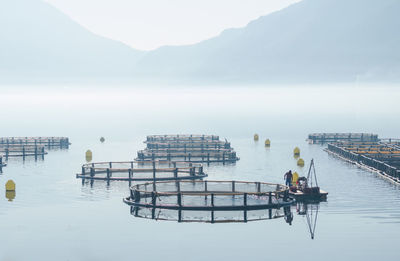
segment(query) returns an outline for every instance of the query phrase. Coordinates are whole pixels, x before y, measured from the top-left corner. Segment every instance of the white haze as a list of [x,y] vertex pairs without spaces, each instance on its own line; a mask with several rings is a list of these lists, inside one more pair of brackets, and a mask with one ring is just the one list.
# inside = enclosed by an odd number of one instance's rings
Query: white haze
[[86,28],[97,34],[126,43],[136,49],[148,50],[167,45],[179,45],[195,43],[216,36],[224,30],[233,27],[242,27],[251,21],[261,16],[283,8],[300,0],[216,0],[149,0],[145,1],[137,0],[44,0],[56,7]]

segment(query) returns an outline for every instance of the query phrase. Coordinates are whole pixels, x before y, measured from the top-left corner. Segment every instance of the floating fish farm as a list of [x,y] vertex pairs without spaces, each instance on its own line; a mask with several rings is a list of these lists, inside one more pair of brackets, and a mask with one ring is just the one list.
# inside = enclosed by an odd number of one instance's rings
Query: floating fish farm
[[[83,185],[86,179],[92,183],[96,180],[111,181],[129,181],[130,196],[124,199],[125,203],[129,205],[131,214],[136,217],[159,220],[172,220],[180,222],[206,222],[210,223],[231,222],[245,222],[278,218],[287,218],[291,223],[292,217],[290,206],[295,201],[289,194],[289,187],[283,185],[260,182],[232,181],[219,181],[203,180],[207,175],[204,170],[202,163],[212,163],[216,162],[227,163],[235,162],[239,159],[228,141],[220,140],[219,136],[211,135],[151,135],[145,139],[146,149],[138,151],[135,161],[113,162],[101,162],[89,163],[82,165],[81,172],[75,176],[82,179]],[[131,182],[135,182],[132,187]]]
[[325,150],[329,153],[358,166],[376,173],[396,183],[400,184],[400,139],[380,139],[377,134],[361,133],[315,133],[309,135],[307,140],[312,144],[319,143],[329,143]]
[[167,180],[200,179],[208,176],[204,173],[202,164],[186,162],[156,161],[143,161],[139,162],[135,161],[129,161],[125,162],[101,162],[84,164],[82,167],[82,172],[75,176],[84,180],[127,181],[163,181]]
[[126,204],[137,207],[167,209],[199,211],[224,211],[247,210],[256,210],[274,208],[279,208],[293,203],[293,200],[289,198],[289,188],[284,185],[259,182],[227,181],[194,180],[192,181],[173,181],[138,184],[130,188],[130,197],[123,199]]
[[340,141],[348,141],[369,142],[377,142],[379,141],[378,136],[377,134],[361,133],[312,133],[314,134],[309,134],[308,137],[307,141],[312,144],[323,143],[335,142]]
[[65,137],[4,137],[0,138],[0,147],[8,147],[17,145],[24,146],[22,145],[28,146],[26,145],[35,146],[43,146],[50,149],[51,148],[69,148],[70,142],[69,143],[69,138]]
[[214,141],[205,140],[203,141],[194,141],[190,142],[174,141],[170,141],[168,142],[164,141],[158,142],[160,141],[145,141],[146,145],[147,145],[147,149],[170,149],[174,148],[189,149],[229,149],[231,148],[231,144],[229,142],[225,141],[218,141],[220,140]]
[[390,139],[390,141],[370,142],[344,142],[344,141],[328,144],[327,151],[347,161],[377,173],[387,178],[396,183],[400,184],[400,140]]
[[4,147],[0,146],[0,153],[4,156],[7,161],[9,157],[20,157],[24,158],[29,156],[33,156],[36,158],[40,157],[44,157],[47,153],[44,146],[40,146],[22,145],[16,144],[18,145],[14,145],[10,146],[8,145]]
[[228,141],[220,141],[219,136],[211,135],[152,135],[147,137],[145,142],[146,144],[147,148],[138,152],[136,160],[139,161],[153,160],[184,161],[202,163],[213,163],[217,162],[228,163],[234,163],[239,159]]
[[153,142],[194,142],[215,141],[219,141],[219,136],[213,135],[195,135],[192,134],[188,135],[151,135],[147,136],[146,141],[146,143]]
[[37,159],[39,156],[43,158],[47,153],[46,149],[55,149],[59,148],[61,149],[65,149],[69,148],[70,143],[68,138],[62,137],[2,137],[0,140],[0,153],[4,156],[6,160],[10,157],[26,157],[33,156]]
[[46,149],[50,150],[57,149],[68,149],[70,144],[68,138],[64,137],[0,137],[0,172],[2,171],[2,167],[6,166],[4,160],[7,161],[11,158],[16,158],[18,157],[24,160],[28,157],[34,157],[36,161],[38,158],[43,159],[47,153]]

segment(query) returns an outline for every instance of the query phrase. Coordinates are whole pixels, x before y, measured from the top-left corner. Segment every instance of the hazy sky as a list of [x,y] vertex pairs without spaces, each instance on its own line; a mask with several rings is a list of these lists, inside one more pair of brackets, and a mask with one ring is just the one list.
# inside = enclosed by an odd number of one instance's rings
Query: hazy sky
[[68,15],[73,19],[94,33],[121,41],[135,48],[146,50],[153,49],[163,45],[178,45],[195,43],[217,35],[225,29],[235,27],[243,27],[250,21],[269,13],[283,8],[300,0],[45,0],[53,5]]

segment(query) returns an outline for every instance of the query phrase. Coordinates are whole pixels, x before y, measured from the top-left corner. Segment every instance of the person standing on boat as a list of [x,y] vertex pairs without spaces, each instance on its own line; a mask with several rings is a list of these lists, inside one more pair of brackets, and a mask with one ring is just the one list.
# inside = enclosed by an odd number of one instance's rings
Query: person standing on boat
[[289,170],[286,174],[285,172],[284,178],[286,183],[285,184],[290,187],[292,184],[292,178],[293,176],[291,170]]

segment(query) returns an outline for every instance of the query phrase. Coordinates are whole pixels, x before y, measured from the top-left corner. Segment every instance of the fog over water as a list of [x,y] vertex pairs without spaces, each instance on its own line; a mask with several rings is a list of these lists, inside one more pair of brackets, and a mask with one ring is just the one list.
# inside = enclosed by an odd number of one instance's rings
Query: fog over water
[[[377,133],[381,137],[400,138],[399,107],[400,91],[399,86],[316,85],[312,86],[227,87],[211,86],[184,87],[96,86],[0,86],[2,100],[0,104],[1,116],[0,136],[68,136],[72,144],[68,150],[50,151],[42,161],[11,159],[0,177],[0,260],[207,260],[299,259],[350,260],[397,260],[397,242],[400,229],[400,194],[399,187],[375,175],[328,155],[320,145],[308,145],[305,140],[310,132],[360,132]],[[283,174],[290,168],[305,176],[309,161],[314,157],[320,187],[329,192],[328,201],[320,204],[314,241],[310,239],[306,217],[297,214],[295,205],[291,208],[295,217],[290,227],[283,218],[245,223],[216,224],[165,222],[134,217],[121,199],[129,194],[127,182],[113,182],[108,186],[99,180],[91,187],[75,178],[85,160],[84,154],[87,149],[93,150],[93,161],[121,161],[134,159],[138,150],[143,149],[146,135],[155,134],[214,134],[229,140],[240,158],[236,164],[207,166],[208,179],[261,181],[283,183]],[[17,183],[16,198],[10,203],[5,197],[4,184],[10,178]],[[298,145],[306,164],[304,168],[297,167],[291,151]],[[271,139],[271,148],[264,148],[265,138]],[[260,134],[260,142],[253,142],[253,133]],[[105,144],[98,141],[101,136],[106,138]]]

